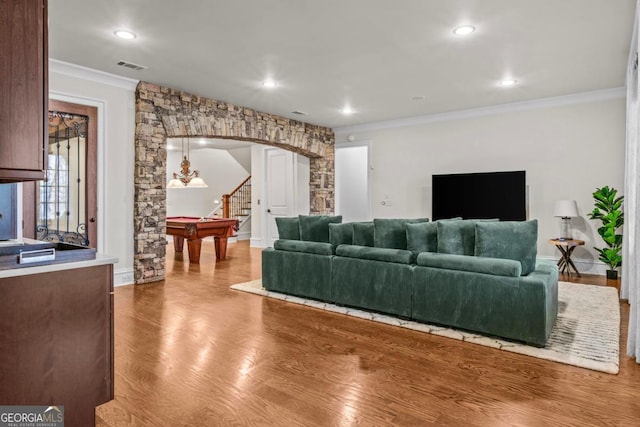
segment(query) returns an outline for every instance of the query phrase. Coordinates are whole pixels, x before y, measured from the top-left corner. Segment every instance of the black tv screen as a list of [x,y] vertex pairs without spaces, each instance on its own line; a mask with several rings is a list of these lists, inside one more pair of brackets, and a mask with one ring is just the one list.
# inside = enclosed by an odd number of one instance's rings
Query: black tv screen
[[511,171],[507,172],[475,173],[438,175],[432,175],[432,212],[433,220],[457,217],[468,219],[480,219],[497,218],[501,220],[512,220],[521,221],[526,219],[526,176],[525,171]]

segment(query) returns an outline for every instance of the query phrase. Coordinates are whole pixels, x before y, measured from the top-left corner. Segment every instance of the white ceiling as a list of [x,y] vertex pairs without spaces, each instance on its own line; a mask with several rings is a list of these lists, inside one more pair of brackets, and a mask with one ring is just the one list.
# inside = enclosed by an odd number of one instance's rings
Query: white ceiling
[[[619,87],[623,86],[636,0],[208,0],[50,0],[49,5],[50,57],[122,76],[155,83],[247,107],[329,127],[347,126]],[[464,38],[453,35],[452,30],[463,23],[476,26],[476,32]],[[114,30],[127,28],[138,35],[130,42],[113,37]],[[115,65],[120,59],[149,67],[137,72]],[[517,79],[519,84],[509,89],[498,87],[497,82],[506,77]],[[279,82],[275,89],[265,89],[260,82],[269,77]],[[347,104],[357,112],[344,117],[339,110]],[[292,115],[293,110],[308,112],[307,116]],[[411,100],[417,96],[424,96],[424,100]]]

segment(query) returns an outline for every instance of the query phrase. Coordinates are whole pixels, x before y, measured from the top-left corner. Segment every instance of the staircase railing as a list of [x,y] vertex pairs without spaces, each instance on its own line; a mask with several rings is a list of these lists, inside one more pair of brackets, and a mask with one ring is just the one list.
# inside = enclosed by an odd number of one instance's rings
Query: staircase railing
[[231,193],[222,195],[222,209],[224,218],[235,218],[249,216],[251,209],[251,176],[249,176],[235,189]]

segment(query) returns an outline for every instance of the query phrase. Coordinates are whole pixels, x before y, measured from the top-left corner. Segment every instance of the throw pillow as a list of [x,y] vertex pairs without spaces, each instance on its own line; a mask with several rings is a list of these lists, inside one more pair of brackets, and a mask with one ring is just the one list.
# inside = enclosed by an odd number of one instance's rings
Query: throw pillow
[[537,237],[538,225],[537,220],[524,221],[482,222],[476,223],[475,228],[476,235],[475,242],[475,255],[482,257],[498,258],[515,260],[520,262],[522,266],[522,275],[527,275],[535,270],[537,251]]
[[353,223],[331,223],[328,225],[329,229],[329,242],[335,247],[344,244],[353,245]]
[[353,245],[361,246],[365,246],[374,247],[374,226],[373,222],[363,222],[361,223],[353,223]]
[[[437,252],[437,222],[408,223],[406,224],[407,236],[407,249],[415,254],[423,252]],[[461,216],[456,218],[442,219],[438,221],[443,221],[462,220]]]
[[304,241],[312,241],[329,243],[329,223],[340,223],[342,220],[342,216],[325,216],[321,215],[317,216],[313,216],[299,215],[300,225],[300,238]]
[[276,217],[275,220],[278,231],[279,239],[294,240],[300,240],[299,217]]
[[374,245],[375,247],[407,250],[407,240],[406,223],[421,223],[428,222],[429,218],[418,218],[416,219],[374,219]]
[[423,252],[437,252],[437,222],[426,222],[422,223],[406,223],[407,249],[415,254]]
[[479,222],[488,222],[499,221],[494,219],[484,220],[477,220],[459,220],[437,221],[437,252],[442,253],[473,256],[475,249],[475,224]]

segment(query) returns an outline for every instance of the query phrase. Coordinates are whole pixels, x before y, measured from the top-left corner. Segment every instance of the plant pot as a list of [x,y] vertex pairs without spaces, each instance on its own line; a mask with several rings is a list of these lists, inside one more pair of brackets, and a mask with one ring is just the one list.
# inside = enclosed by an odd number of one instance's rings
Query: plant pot
[[617,280],[618,276],[618,271],[616,270],[606,270],[606,278],[609,280]]

